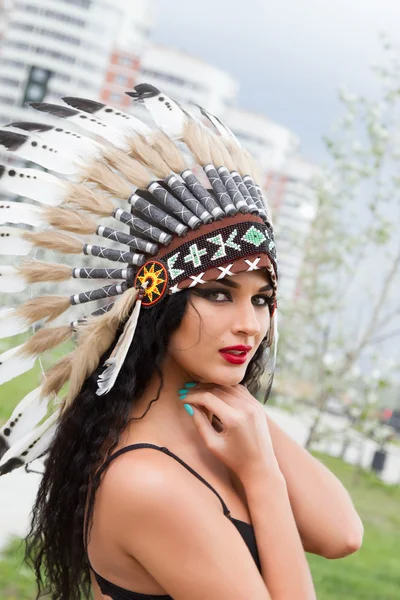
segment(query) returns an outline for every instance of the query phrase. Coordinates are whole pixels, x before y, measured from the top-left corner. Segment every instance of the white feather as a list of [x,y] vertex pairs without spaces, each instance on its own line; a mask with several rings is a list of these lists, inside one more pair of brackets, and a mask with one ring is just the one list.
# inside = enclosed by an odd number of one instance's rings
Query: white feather
[[6,266],[0,265],[0,293],[17,293],[23,291],[27,286],[26,282],[16,268],[11,266],[5,265]]
[[141,300],[136,300],[134,309],[129,319],[125,325],[124,329],[113,351],[108,359],[104,363],[105,370],[99,375],[97,382],[98,388],[95,393],[100,396],[106,394],[111,390],[115,383],[119,373],[123,365],[134,336],[140,312],[141,304]]
[[[26,169],[14,168],[12,169],[5,167],[2,174],[1,169],[2,165],[0,165],[0,188],[13,194],[31,199],[46,205],[55,206],[59,205],[65,198],[67,182],[58,178],[54,175],[35,169]],[[17,173],[11,177],[10,172]]]
[[[83,156],[90,152],[94,155],[99,145],[95,141],[88,137],[66,129],[59,131],[61,127],[54,127],[46,131],[35,131],[32,129],[31,133],[43,140],[46,145],[54,145],[60,149],[64,147],[68,149],[68,154],[76,153]],[[22,128],[18,130],[27,134],[27,130]]]
[[[0,434],[4,439],[8,445],[10,447],[27,434],[46,416],[50,399],[49,397],[41,397],[42,386],[40,386],[32,391],[20,401],[12,413],[6,424],[0,430]],[[11,433],[6,435],[7,430]]]
[[[149,98],[145,97],[143,100],[144,105],[151,115],[156,124],[172,139],[181,139],[183,135],[184,125],[187,118],[185,114],[178,104],[163,93],[159,93],[158,95]],[[163,98],[162,102],[159,98]],[[170,108],[166,105],[169,104]]]
[[[90,119],[88,118],[83,120],[79,118],[79,115],[67,119],[73,122],[81,128],[102,137],[113,144],[120,149],[124,151],[129,149],[126,139],[126,134],[103,122],[97,119]],[[83,111],[79,111],[84,115]]]
[[[76,109],[73,110],[77,113],[71,116],[63,116],[60,112],[57,116],[65,121],[70,122],[82,129],[89,132],[102,137],[122,150],[127,150],[126,138],[125,134],[111,126],[106,124],[93,116],[88,117],[87,113]],[[35,107],[35,103],[31,106],[37,110],[52,114],[52,110],[51,105],[47,105],[44,103]]]
[[238,147],[242,147],[238,139],[226,124],[221,121],[211,113],[199,105],[198,105],[202,113],[214,126],[220,134],[222,138],[232,140]]
[[12,348],[0,355],[0,385],[32,369],[36,361],[37,356],[31,356],[27,357],[18,355],[24,344],[20,344],[22,345]]
[[69,175],[76,174],[80,165],[78,165],[75,157],[70,155],[65,154],[58,148],[54,146],[50,147],[46,144],[44,144],[41,138],[33,134],[25,134],[24,135],[27,139],[16,149],[9,152],[25,160],[31,161],[45,168],[62,174]]
[[27,255],[33,247],[33,244],[22,237],[25,232],[25,230],[13,227],[8,227],[0,226],[0,255]]
[[[153,133],[153,129],[136,117],[128,114],[120,110],[104,104],[101,108],[97,110],[93,113],[88,111],[88,114],[92,114],[101,121],[102,121],[119,131],[123,131],[125,136],[131,134],[137,134],[137,133],[146,137],[151,135]],[[63,100],[68,106],[72,106],[76,110],[80,99],[78,98],[63,98]],[[82,99],[85,102],[90,102],[90,100]],[[84,107],[82,110],[85,112]],[[95,104],[100,104],[96,102]]]
[[27,224],[36,227],[47,224],[43,216],[42,210],[38,207],[28,204],[22,202],[0,201],[0,224],[12,223],[15,224]]
[[[13,470],[38,458],[47,451],[51,443],[57,429],[59,416],[60,418],[61,409],[57,409],[48,419],[22,438],[17,441],[4,455],[0,462],[0,476]],[[25,456],[21,455],[25,452],[27,453]]]
[[0,339],[9,337],[23,333],[28,330],[30,326],[28,322],[15,314],[16,310],[13,308],[4,308],[0,310]]

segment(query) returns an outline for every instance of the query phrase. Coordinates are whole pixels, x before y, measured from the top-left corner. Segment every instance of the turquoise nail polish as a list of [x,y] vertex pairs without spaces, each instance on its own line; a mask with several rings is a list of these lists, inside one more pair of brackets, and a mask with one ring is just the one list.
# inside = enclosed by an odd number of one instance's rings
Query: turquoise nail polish
[[188,415],[193,416],[194,412],[193,408],[188,404],[184,404],[184,405],[185,410],[190,414]]
[[183,396],[179,396],[179,398],[181,401],[185,401],[187,399],[187,395],[181,395]]
[[197,385],[195,384],[197,383],[190,382],[189,383],[185,383],[185,388],[191,388]]
[[186,389],[180,389],[178,393],[181,394],[187,394],[188,392],[188,390]]

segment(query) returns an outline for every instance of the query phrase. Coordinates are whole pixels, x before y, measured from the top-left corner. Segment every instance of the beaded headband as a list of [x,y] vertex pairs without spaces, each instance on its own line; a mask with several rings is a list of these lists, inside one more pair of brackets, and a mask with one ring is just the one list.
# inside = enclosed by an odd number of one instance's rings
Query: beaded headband
[[[115,383],[133,339],[142,307],[149,310],[170,294],[244,271],[267,268],[276,297],[277,269],[272,219],[262,191],[254,162],[225,124],[201,107],[202,121],[152,86],[143,83],[127,94],[147,108],[157,126],[152,128],[133,116],[92,100],[69,97],[63,98],[65,104],[31,103],[33,109],[58,117],[58,125],[30,122],[15,122],[0,129],[0,145],[20,159],[35,163],[44,169],[0,166],[0,189],[23,198],[23,202],[0,201],[0,254],[23,256],[38,248],[69,254],[81,254],[123,264],[115,268],[76,266],[25,258],[19,265],[0,266],[0,293],[17,294],[36,282],[56,282],[71,279],[102,279],[102,287],[66,296],[46,295],[31,299],[19,306],[0,310],[0,338],[15,336],[44,320],[46,325],[67,311],[70,306],[111,298],[110,302],[85,316],[64,326],[40,328],[27,342],[0,354],[0,384],[29,371],[40,355],[76,335],[76,348],[57,362],[46,372],[43,383],[22,400],[0,431],[0,476],[45,454],[54,434],[62,410],[73,402],[86,378],[97,368],[101,357],[111,345],[121,324],[125,323],[123,331],[98,380],[98,396],[108,393]],[[92,244],[93,236],[110,240],[113,245]],[[60,401],[58,394],[68,380],[70,384],[67,396]],[[194,161],[203,172],[197,177],[191,167]],[[41,422],[55,403],[57,407],[48,419]],[[97,222],[109,218],[107,225]]]

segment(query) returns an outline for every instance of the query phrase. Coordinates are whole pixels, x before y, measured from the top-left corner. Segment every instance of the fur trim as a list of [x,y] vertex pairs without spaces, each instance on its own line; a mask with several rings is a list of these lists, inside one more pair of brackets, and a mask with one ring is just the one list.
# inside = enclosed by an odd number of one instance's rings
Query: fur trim
[[46,219],[50,225],[58,229],[80,234],[92,234],[96,232],[97,224],[91,217],[71,208],[48,207],[44,212]]
[[199,164],[203,166],[212,162],[211,157],[207,134],[204,127],[197,123],[191,120],[186,120],[184,127],[184,133],[183,137],[186,144]]
[[70,405],[79,393],[86,378],[97,369],[102,356],[112,344],[115,338],[118,327],[127,318],[132,307],[135,303],[138,292],[136,288],[130,288],[115,302],[112,309],[108,312],[100,316],[94,317],[90,317],[87,321],[78,331],[78,346],[72,354],[72,367],[69,391],[66,398],[66,406]]
[[69,193],[67,199],[67,204],[74,204],[87,211],[102,216],[107,216],[111,215],[115,207],[112,201],[104,195],[94,190],[78,184],[69,184]]
[[43,296],[32,299],[29,300],[15,310],[16,315],[24,319],[30,324],[32,324],[42,319],[46,318],[48,322],[52,321],[66,311],[71,306],[69,297],[59,296]]
[[165,133],[159,131],[152,137],[152,144],[157,150],[174,173],[180,173],[185,170],[187,166],[181,153],[175,144],[169,139]]
[[114,173],[105,163],[95,162],[84,171],[84,180],[94,184],[104,191],[108,192],[114,196],[121,198],[128,198],[131,194],[131,189],[129,185],[125,180]]
[[130,139],[131,156],[143,163],[159,178],[163,179],[167,177],[171,174],[171,170],[168,165],[160,155],[157,149],[151,146],[146,139],[139,135],[138,135]]
[[45,373],[41,396],[44,397],[48,396],[50,397],[58,394],[63,386],[67,383],[71,375],[72,363],[72,352],[59,360]]
[[126,179],[137,187],[145,189],[154,178],[146,168],[138,161],[131,158],[118,149],[112,148],[108,148],[103,151],[104,158],[117,170],[121,172]]
[[44,328],[38,331],[23,345],[19,354],[24,357],[31,356],[37,356],[60,345],[72,337],[73,331],[69,325],[55,328]]
[[34,246],[54,250],[61,253],[74,254],[80,254],[83,250],[83,243],[78,239],[61,232],[51,231],[45,231],[38,233],[26,232],[22,235],[27,241],[31,242]]
[[64,264],[48,263],[32,259],[26,259],[16,268],[20,275],[24,278],[27,283],[45,282],[56,281],[64,281],[70,278],[72,274],[72,269]]

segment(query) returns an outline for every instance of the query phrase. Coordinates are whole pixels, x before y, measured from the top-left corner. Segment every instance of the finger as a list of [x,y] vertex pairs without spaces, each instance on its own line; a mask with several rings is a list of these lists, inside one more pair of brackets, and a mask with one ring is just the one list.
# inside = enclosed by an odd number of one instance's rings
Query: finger
[[234,386],[216,386],[215,390],[210,390],[214,393],[222,397],[222,393],[225,401],[229,404],[234,407],[243,407],[244,403],[248,405],[250,403],[257,402],[251,395],[244,386],[236,385]]
[[260,404],[258,400],[254,397],[244,385],[240,384],[233,386],[242,397],[248,399],[248,401],[252,402],[258,405]]
[[209,391],[197,391],[191,390],[184,401],[196,407],[203,407],[210,411],[215,415],[223,422],[227,422],[227,420],[234,418],[236,411],[229,405],[214,394]]
[[216,433],[209,420],[206,415],[198,406],[193,407],[194,413],[192,418],[199,433],[207,445],[211,447],[213,442],[215,441],[215,437]]
[[243,406],[243,400],[231,386],[217,386],[211,390],[211,393],[218,397],[231,407],[237,409],[241,409]]
[[[249,403],[253,404],[256,406],[260,405],[260,403],[248,390],[245,386],[241,384],[238,384],[233,386],[229,386],[227,389],[228,393],[234,393],[236,397],[240,398],[248,404]],[[230,392],[229,390],[230,387]]]

